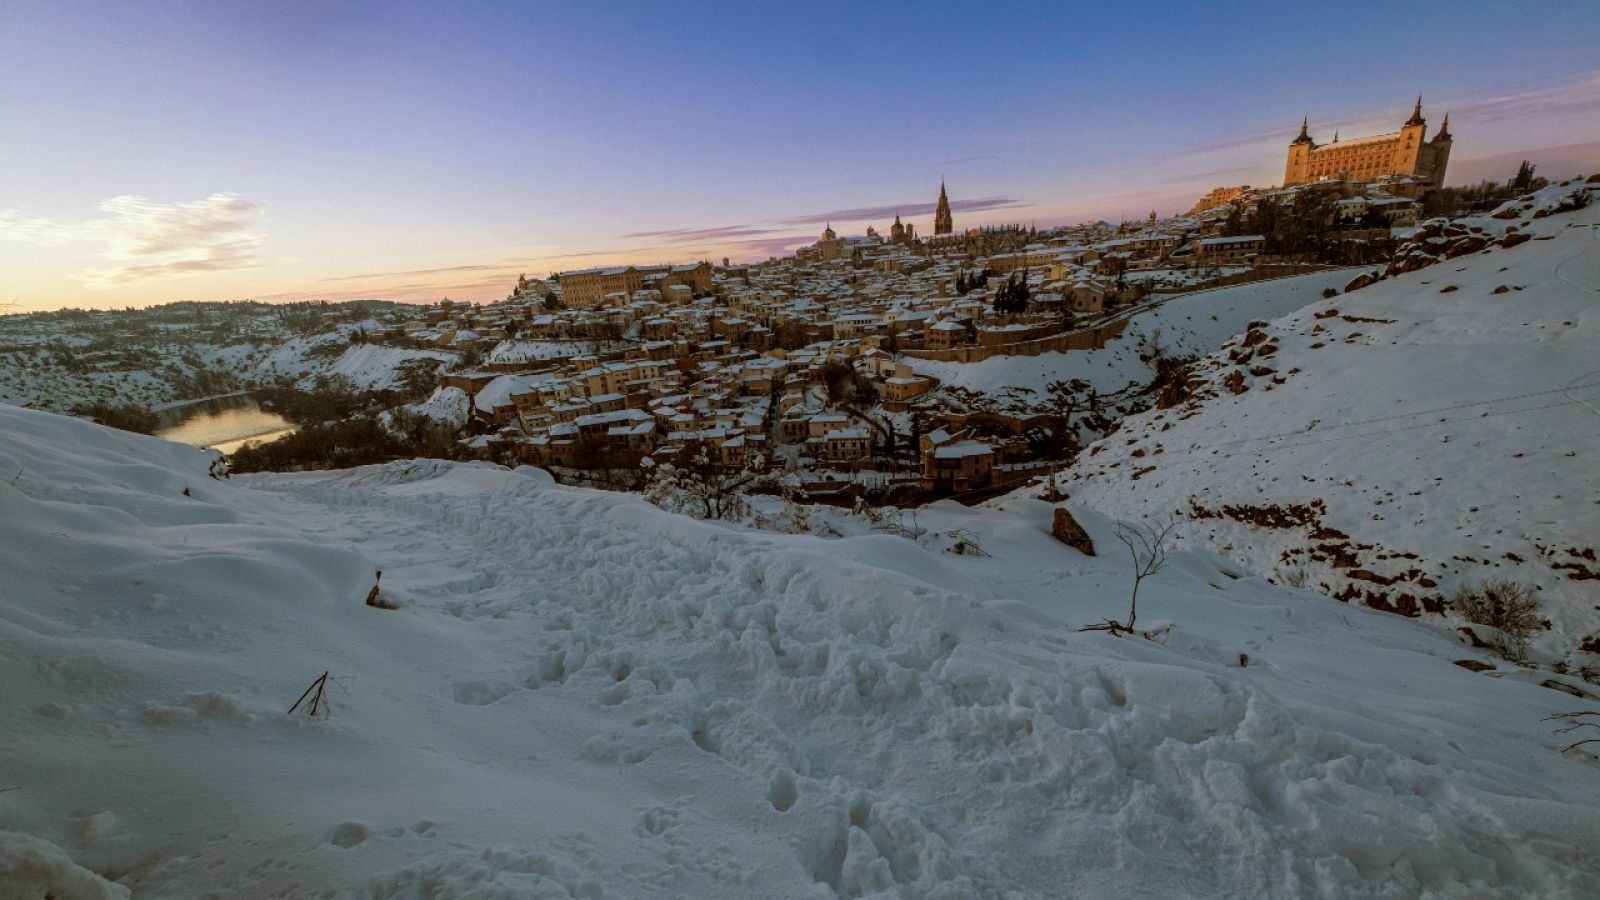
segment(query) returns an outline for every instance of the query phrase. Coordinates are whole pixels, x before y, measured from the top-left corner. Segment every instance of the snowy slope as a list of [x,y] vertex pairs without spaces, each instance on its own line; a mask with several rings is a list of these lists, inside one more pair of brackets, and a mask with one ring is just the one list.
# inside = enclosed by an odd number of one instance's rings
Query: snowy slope
[[378,390],[396,388],[401,384],[403,367],[408,363],[420,361],[430,364],[432,369],[437,372],[456,360],[457,356],[445,352],[367,344],[357,344],[350,347],[326,368],[313,370],[312,374],[346,378],[360,390]]
[[[1050,505],[1014,498],[982,511],[942,503],[918,514],[921,528],[967,531],[992,557],[951,556],[858,525],[842,540],[751,532],[666,514],[630,496],[559,487],[537,470],[417,461],[348,471],[208,480],[204,452],[6,406],[0,410],[0,749],[2,850],[45,839],[140,896],[581,897],[822,897],[1575,896],[1600,892],[1600,770],[1540,718],[1580,702],[1504,667],[1489,677],[1451,664],[1473,654],[1436,629],[1247,578],[1216,556],[1181,554],[1141,592],[1141,621],[1177,623],[1164,643],[1078,632],[1078,626],[1124,612],[1128,573],[1101,518],[1081,515],[1103,554],[1086,558],[1049,537]],[[324,669],[338,678],[331,718],[286,717],[289,703]],[[392,611],[362,605],[377,567]]]
[[[1080,459],[1068,487],[1076,501],[1124,518],[1182,513],[1182,534],[1283,579],[1303,571],[1311,584],[1338,596],[1411,613],[1438,608],[1439,595],[1464,582],[1500,576],[1538,586],[1553,626],[1536,647],[1546,659],[1594,665],[1593,653],[1570,655],[1600,626],[1600,398],[1600,203],[1580,211],[1523,220],[1483,219],[1496,237],[1509,225],[1534,238],[1510,248],[1491,246],[1309,306],[1244,336],[1199,366],[1195,396],[1182,405],[1131,419]],[[1557,186],[1537,199],[1543,205],[1575,188]]]
[[1142,357],[1153,340],[1174,356],[1205,355],[1244,330],[1249,321],[1275,318],[1321,299],[1325,288],[1342,288],[1360,269],[1339,269],[1178,295],[1131,319],[1124,333],[1097,350],[1049,353],[1031,357],[994,357],[974,364],[912,360],[917,372],[938,377],[945,387],[959,387],[995,396],[1024,387],[1035,393],[1020,395],[1029,399],[1043,398],[1045,385],[1052,381],[1082,379],[1104,395],[1149,382],[1155,377],[1149,360]]

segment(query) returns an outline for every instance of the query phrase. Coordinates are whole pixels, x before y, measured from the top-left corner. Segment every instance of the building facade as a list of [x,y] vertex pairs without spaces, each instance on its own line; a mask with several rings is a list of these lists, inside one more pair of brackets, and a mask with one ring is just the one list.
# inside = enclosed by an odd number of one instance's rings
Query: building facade
[[1422,179],[1435,188],[1442,186],[1452,142],[1448,129],[1448,114],[1432,139],[1426,138],[1426,120],[1422,117],[1420,96],[1411,116],[1397,132],[1350,140],[1336,140],[1326,145],[1317,144],[1309,134],[1308,121],[1303,121],[1301,132],[1289,145],[1283,186],[1336,178],[1369,181],[1388,176],[1409,176]]

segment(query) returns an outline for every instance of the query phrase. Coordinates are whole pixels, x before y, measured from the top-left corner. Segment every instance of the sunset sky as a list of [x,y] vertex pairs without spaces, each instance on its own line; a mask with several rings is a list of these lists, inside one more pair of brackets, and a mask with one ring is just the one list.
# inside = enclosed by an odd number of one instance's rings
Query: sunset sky
[[15,311],[73,306],[116,307],[195,299],[502,299],[517,275],[614,262],[763,259],[808,241],[828,222],[845,234],[888,225],[896,211],[927,232],[941,175],[947,180],[958,227],[1008,221],[1048,224],[1182,210],[1216,184],[1275,184],[1302,114],[1320,141],[1397,129],[1420,91],[1432,131],[1447,108],[1456,139],[1448,182],[1508,178],[1525,156],[1551,177],[1600,171],[1600,7],[1593,3],[1304,4],[956,4],[442,3],[6,2],[0,23],[0,303]]

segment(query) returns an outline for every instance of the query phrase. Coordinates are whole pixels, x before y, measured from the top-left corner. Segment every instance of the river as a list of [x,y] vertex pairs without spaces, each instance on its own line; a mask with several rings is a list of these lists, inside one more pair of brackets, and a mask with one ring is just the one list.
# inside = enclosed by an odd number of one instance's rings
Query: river
[[275,413],[263,409],[247,393],[198,401],[161,410],[162,424],[155,433],[159,437],[196,446],[213,448],[225,453],[232,453],[246,443],[264,443],[286,436],[295,430],[293,424]]

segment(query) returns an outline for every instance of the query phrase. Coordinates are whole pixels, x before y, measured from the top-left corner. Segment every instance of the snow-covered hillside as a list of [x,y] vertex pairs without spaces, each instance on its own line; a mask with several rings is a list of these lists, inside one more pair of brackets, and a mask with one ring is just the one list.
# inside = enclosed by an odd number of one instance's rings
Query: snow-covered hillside
[[1337,596],[1410,613],[1439,608],[1440,595],[1463,583],[1502,577],[1537,586],[1552,627],[1535,645],[1536,655],[1575,666],[1600,664],[1600,562],[1600,222],[1600,204],[1548,216],[1583,186],[1569,183],[1455,229],[1463,236],[1427,238],[1402,258],[1445,252],[1455,239],[1464,253],[1341,296],[1321,301],[1249,332],[1197,366],[1194,396],[1180,405],[1130,419],[1081,458],[1068,487],[1076,501],[1117,516],[1155,518],[1178,513],[1183,536],[1241,559],[1256,571],[1318,587]]
[[[236,312],[236,330],[219,330],[168,323],[160,318],[176,314],[159,307],[142,312],[23,315],[0,317],[0,402],[60,412],[95,403],[153,408],[179,401],[223,394],[292,377],[308,386],[321,377],[341,376],[361,391],[399,388],[410,367],[425,367],[435,372],[459,360],[459,355],[445,350],[350,342],[354,333],[381,326],[376,320],[333,323],[315,334],[295,334],[277,323],[269,306],[257,312]],[[227,310],[227,304],[214,304],[215,309]]]
[[[1141,591],[1141,622],[1175,622],[1163,642],[1079,632],[1077,627],[1125,612],[1129,570],[1103,519],[1079,511],[1102,554],[1088,558],[1049,537],[1050,505],[1014,497],[978,511],[944,503],[919,513],[919,528],[964,533],[991,556],[946,555],[836,513],[844,539],[759,533],[670,515],[629,496],[561,487],[537,470],[417,461],[347,471],[210,480],[203,451],[0,405],[0,768],[0,885],[94,883],[53,848],[142,896],[524,897],[1577,896],[1600,893],[1600,768],[1541,718],[1583,703],[1508,665],[1480,675],[1452,663],[1463,657],[1494,665],[1437,628],[1269,584],[1210,554],[1180,554]],[[335,678],[332,716],[316,720],[284,711],[325,670]],[[364,605],[378,568],[388,610]]]
[[997,398],[1001,407],[1027,407],[1044,398],[1044,385],[1054,381],[1082,380],[1104,395],[1147,384],[1156,376],[1149,356],[1154,343],[1170,356],[1193,356],[1211,353],[1254,320],[1275,318],[1320,299],[1327,288],[1341,289],[1360,269],[1337,269],[1273,280],[1198,291],[1172,297],[1133,317],[1123,333],[1098,350],[1047,353],[1031,357],[995,357],[977,363],[950,363],[914,360],[917,371],[939,378],[945,388],[962,388]]

